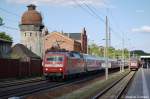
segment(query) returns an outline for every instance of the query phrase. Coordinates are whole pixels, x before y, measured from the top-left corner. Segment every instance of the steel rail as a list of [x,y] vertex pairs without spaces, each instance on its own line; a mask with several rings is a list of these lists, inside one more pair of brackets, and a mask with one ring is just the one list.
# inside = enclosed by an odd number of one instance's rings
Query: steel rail
[[[99,93],[92,97],[92,99],[98,99],[102,96],[106,94],[108,91],[114,87],[121,81],[131,73],[130,71],[128,74],[122,77],[116,81],[114,82],[103,90],[99,92]],[[117,95],[117,97],[116,95],[114,99],[119,99],[122,95],[122,94],[129,84],[131,80],[135,74],[135,72],[127,84]]]

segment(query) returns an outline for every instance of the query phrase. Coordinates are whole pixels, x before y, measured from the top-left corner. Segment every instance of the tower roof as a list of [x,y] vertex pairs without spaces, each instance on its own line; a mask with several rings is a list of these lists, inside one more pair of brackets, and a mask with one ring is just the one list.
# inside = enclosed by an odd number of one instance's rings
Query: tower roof
[[27,6],[28,8],[29,9],[25,12],[24,13],[22,16],[21,20],[21,24],[30,25],[34,24],[32,25],[41,24],[42,24],[42,17],[40,13],[36,10],[36,6],[32,4],[31,4]]

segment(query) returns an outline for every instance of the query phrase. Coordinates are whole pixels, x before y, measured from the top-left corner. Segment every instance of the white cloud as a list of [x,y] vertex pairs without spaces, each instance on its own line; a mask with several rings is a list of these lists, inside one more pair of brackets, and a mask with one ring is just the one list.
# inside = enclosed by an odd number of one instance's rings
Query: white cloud
[[137,32],[146,33],[150,33],[150,26],[143,26],[138,28],[134,28],[133,27],[132,32]]
[[11,3],[26,4],[38,4],[36,5],[42,4],[55,5],[59,5],[57,6],[62,5],[74,5],[76,1],[80,4],[84,4],[83,3],[95,5],[105,6],[107,2],[107,0],[6,0]]

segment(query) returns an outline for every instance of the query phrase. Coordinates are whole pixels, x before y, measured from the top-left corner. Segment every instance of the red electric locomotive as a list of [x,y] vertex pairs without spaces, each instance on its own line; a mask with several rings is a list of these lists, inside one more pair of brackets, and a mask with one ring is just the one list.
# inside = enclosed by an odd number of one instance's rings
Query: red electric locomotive
[[61,79],[61,78],[64,79],[69,76],[72,75],[84,73],[85,71],[83,58],[81,54],[77,52],[76,52],[61,51],[57,52],[47,52],[44,59],[43,67],[43,71],[44,75],[46,78]]

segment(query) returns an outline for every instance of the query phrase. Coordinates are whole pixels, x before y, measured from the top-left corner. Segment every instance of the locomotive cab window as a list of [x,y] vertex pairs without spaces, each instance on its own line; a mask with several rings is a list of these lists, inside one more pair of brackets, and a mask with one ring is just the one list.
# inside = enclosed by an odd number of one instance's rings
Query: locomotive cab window
[[73,53],[73,56],[76,58],[81,58],[80,54],[76,53]]
[[69,53],[70,58],[71,57],[74,57],[73,53]]
[[62,62],[63,61],[63,57],[61,56],[48,56],[47,59],[48,62],[54,62],[52,61],[57,62]]

